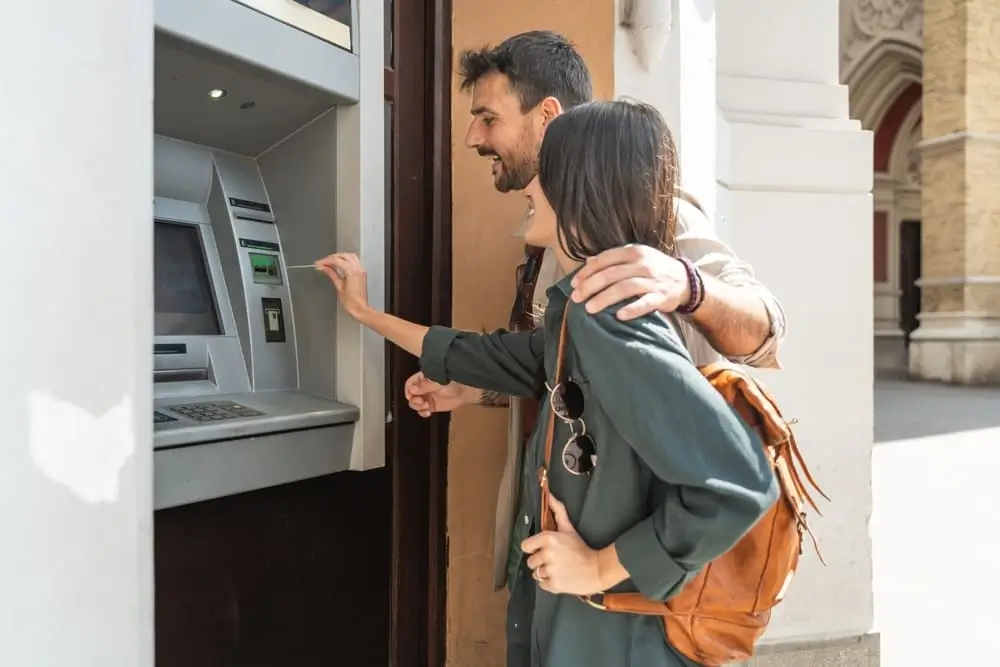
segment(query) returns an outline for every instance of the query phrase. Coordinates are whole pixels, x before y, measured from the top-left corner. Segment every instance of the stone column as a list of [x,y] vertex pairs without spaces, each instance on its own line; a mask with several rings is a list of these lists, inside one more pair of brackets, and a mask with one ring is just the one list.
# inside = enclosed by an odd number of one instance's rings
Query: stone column
[[727,236],[737,253],[752,264],[759,277],[782,300],[790,326],[780,354],[784,370],[759,374],[772,389],[786,415],[798,417],[797,436],[807,462],[833,503],[822,505],[823,516],[809,519],[821,540],[828,564],[825,568],[807,547],[795,578],[770,627],[756,665],[878,664],[878,641],[873,635],[872,566],[868,520],[872,510],[871,469],[873,408],[872,213],[872,135],[849,117],[848,89],[839,83],[839,3],[835,0],[769,0],[761,4],[741,0],[716,0],[717,98],[722,117],[718,138],[719,210],[728,220]]
[[3,203],[0,245],[5,282],[0,351],[0,591],[0,665],[32,667],[153,667],[152,450],[152,199],[153,1],[131,0],[124,2],[49,3],[5,2],[0,29],[0,78],[4,100],[0,108],[0,199]]
[[964,384],[1000,383],[1000,170],[1000,4],[992,0],[925,0],[922,172],[922,309],[919,328],[913,333],[910,351],[910,372],[914,377]]

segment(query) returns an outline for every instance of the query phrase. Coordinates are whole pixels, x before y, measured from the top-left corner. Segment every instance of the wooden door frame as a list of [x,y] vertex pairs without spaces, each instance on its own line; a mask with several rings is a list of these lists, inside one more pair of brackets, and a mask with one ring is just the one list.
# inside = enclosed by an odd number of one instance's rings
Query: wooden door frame
[[[386,99],[394,105],[393,160],[393,219],[391,239],[390,310],[400,317],[421,323],[450,325],[451,321],[451,49],[451,0],[395,0],[393,27],[395,59],[385,71]],[[387,425],[387,464],[390,469],[392,497],[392,553],[390,629],[390,664],[394,667],[443,667],[445,661],[446,505],[448,416],[440,416],[427,420],[408,409],[403,394],[404,380],[419,369],[416,359],[394,347],[388,347],[392,421]]]

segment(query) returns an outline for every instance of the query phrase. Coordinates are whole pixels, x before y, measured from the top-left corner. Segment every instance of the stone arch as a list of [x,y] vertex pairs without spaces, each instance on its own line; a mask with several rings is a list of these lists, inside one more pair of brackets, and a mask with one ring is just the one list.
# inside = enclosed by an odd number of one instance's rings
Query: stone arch
[[857,58],[844,76],[844,82],[849,88],[851,117],[859,120],[865,129],[872,130],[878,127],[897,99],[913,85],[920,86],[922,81],[922,51],[918,46],[903,39],[887,38],[876,41]]
[[915,123],[919,124],[922,107],[922,86],[917,83],[910,83],[890,102],[880,116],[878,123],[874,128],[873,144],[874,144],[873,166],[876,173],[892,173],[891,163],[900,141],[907,141]]
[[922,107],[921,100],[917,99],[903,117],[890,148],[887,165],[886,172],[900,187],[919,188],[920,184],[920,163],[919,144],[922,138]]
[[908,367],[906,339],[901,323],[900,299],[902,292],[899,276],[901,261],[900,228],[903,220],[920,220],[919,153],[922,112],[922,52],[918,45],[900,38],[884,38],[873,43],[855,58],[849,71],[845,72],[844,81],[850,88],[851,115],[873,132],[874,203],[873,232],[873,250],[875,353],[877,369],[900,371]]

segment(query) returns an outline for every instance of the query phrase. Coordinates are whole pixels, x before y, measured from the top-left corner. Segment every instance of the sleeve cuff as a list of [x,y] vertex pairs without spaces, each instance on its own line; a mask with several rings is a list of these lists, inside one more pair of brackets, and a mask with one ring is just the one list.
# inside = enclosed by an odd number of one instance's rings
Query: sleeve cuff
[[449,348],[459,333],[454,329],[438,326],[431,326],[424,338],[420,360],[421,370],[427,378],[439,384],[446,384],[451,381],[447,373],[446,364]]
[[763,303],[769,319],[770,331],[768,336],[760,347],[754,352],[745,356],[728,358],[731,362],[757,368],[778,369],[782,368],[778,355],[779,344],[785,334],[785,321],[783,311],[775,298],[768,292],[758,289],[757,292]]
[[688,573],[668,555],[656,534],[652,517],[638,524],[618,538],[614,544],[620,562],[641,594],[651,600],[664,601],[672,595],[687,578]]

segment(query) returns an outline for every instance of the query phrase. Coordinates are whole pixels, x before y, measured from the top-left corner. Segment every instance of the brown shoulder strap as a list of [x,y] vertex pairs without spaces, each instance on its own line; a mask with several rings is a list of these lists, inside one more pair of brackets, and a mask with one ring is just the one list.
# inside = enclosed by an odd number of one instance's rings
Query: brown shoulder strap
[[[784,418],[775,400],[764,386],[744,370],[722,362],[699,368],[701,372],[726,398],[731,405],[739,396],[759,418],[753,425],[764,445],[770,449],[775,469],[775,473],[782,491],[781,495],[794,514],[800,517],[800,529],[809,535],[820,561],[825,565],[826,561],[820,549],[818,541],[801,512],[800,503],[807,503],[818,515],[823,516],[806,484],[826,500],[831,500],[814,479],[799,449],[795,435],[791,427],[797,420]],[[718,382],[726,373],[732,380],[721,386]],[[749,417],[741,414],[745,420]]]
[[[544,462],[538,472],[541,489],[541,531],[556,531],[556,524],[549,507],[549,495],[548,472],[553,444],[555,422],[556,416],[551,404],[552,398],[550,394],[549,399],[549,413],[544,448]],[[567,317],[570,304],[567,302],[563,315],[560,330],[555,373],[552,387],[553,391],[563,380],[563,372],[565,352],[567,321]]]
[[[569,304],[567,303],[562,319],[560,332],[554,381],[552,389],[555,389],[563,380],[563,367],[564,363],[567,321],[567,316],[569,308]],[[546,469],[549,468],[554,435],[555,415],[555,411],[550,409],[546,437],[544,455],[544,465]]]

